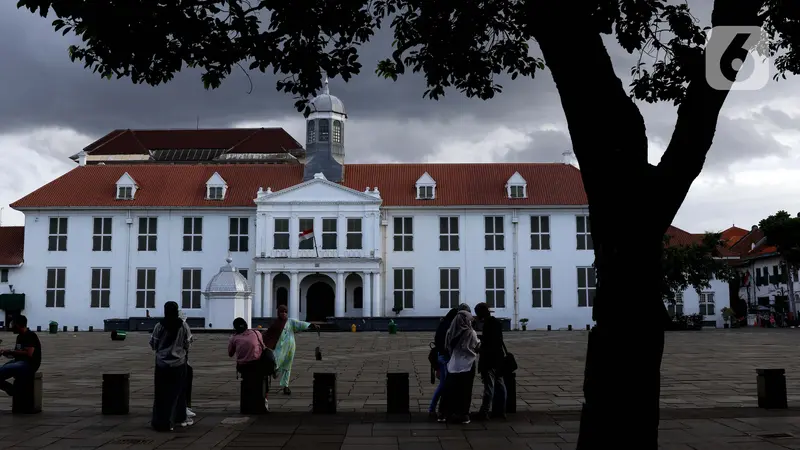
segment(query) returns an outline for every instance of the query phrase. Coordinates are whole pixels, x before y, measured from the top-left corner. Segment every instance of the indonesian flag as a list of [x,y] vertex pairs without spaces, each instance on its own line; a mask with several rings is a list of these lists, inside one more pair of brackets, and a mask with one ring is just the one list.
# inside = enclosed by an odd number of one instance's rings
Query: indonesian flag
[[751,277],[749,270],[745,272],[745,273],[742,277],[742,285],[748,287],[749,287],[750,283],[750,275]]
[[313,234],[313,229],[309,229],[301,232],[300,232],[299,236],[299,240],[302,241],[313,238],[314,232]]

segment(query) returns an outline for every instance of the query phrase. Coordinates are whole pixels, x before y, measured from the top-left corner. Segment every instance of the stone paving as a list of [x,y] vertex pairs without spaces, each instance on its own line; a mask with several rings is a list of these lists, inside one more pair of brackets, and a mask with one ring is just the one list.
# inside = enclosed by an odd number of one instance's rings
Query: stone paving
[[[517,414],[505,422],[457,426],[428,423],[423,418],[433,388],[426,358],[432,333],[329,333],[300,335],[292,379],[292,396],[271,393],[271,416],[251,419],[238,416],[238,385],[233,363],[226,355],[227,335],[199,334],[189,357],[195,371],[193,402],[199,419],[192,428],[167,435],[152,433],[146,426],[152,400],[152,356],[147,346],[148,334],[130,333],[124,342],[111,342],[108,333],[40,333],[44,351],[44,413],[36,416],[10,416],[10,401],[0,398],[0,449],[22,444],[29,448],[224,448],[269,447],[298,448],[313,442],[315,447],[351,449],[458,449],[498,443],[511,448],[551,449],[574,448],[581,398],[581,385],[587,331],[532,332],[507,333],[505,341],[520,365],[517,376]],[[786,368],[790,406],[798,403],[795,387],[800,385],[800,361],[794,356],[800,342],[800,330],[747,329],[668,333],[663,365],[661,438],[664,448],[677,449],[747,448],[752,449],[800,448],[800,410],[771,412],[756,409],[756,368]],[[131,372],[131,416],[106,418],[100,415],[101,373]],[[337,372],[338,415],[325,417],[309,415],[313,372]],[[412,416],[390,419],[384,414],[386,402],[386,372],[410,372]],[[314,360],[314,346],[321,345],[323,361]],[[14,335],[1,335],[8,345]],[[479,401],[478,382],[473,401]]]

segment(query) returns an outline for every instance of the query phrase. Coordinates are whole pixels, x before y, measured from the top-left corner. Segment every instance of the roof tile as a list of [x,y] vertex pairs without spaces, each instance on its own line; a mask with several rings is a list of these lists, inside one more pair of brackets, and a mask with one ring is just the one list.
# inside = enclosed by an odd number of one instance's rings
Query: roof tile
[[18,265],[23,263],[24,245],[24,227],[0,227],[0,266]]

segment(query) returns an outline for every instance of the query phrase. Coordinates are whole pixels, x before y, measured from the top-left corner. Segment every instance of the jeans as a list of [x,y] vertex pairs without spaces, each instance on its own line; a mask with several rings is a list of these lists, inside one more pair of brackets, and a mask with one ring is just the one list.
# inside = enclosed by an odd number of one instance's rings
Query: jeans
[[447,361],[443,355],[439,354],[437,361],[438,367],[440,374],[440,379],[439,383],[436,388],[432,398],[431,403],[429,407],[429,412],[435,412],[438,403],[442,395],[445,384],[445,379],[447,375]]
[[0,390],[5,391],[8,395],[13,395],[13,384],[6,381],[10,378],[17,378],[23,376],[28,376],[32,375],[30,365],[25,361],[12,361],[0,366]]
[[506,408],[507,393],[503,377],[498,373],[497,369],[487,369],[481,373],[484,388],[483,390],[482,403],[480,409],[480,413],[488,413],[490,409],[493,414],[500,415],[505,414]]
[[151,424],[155,429],[162,430],[167,430],[178,424],[183,423],[186,419],[185,383],[186,373],[186,364],[175,367],[160,367],[156,366],[154,377],[154,398]]

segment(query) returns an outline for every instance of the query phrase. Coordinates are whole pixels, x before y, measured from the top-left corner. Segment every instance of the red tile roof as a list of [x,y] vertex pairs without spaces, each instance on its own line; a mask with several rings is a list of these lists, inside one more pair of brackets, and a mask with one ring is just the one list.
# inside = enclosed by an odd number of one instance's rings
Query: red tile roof
[[231,153],[286,153],[304,149],[298,142],[282,128],[234,128],[227,129],[171,130],[114,130],[83,149],[87,154],[96,155],[149,154],[149,150],[166,149],[227,149]]
[[[701,243],[706,233],[689,233],[679,228],[670,225],[666,234],[670,236],[670,245],[687,246]],[[720,257],[730,258],[734,257],[738,257],[738,254],[725,247],[718,247],[718,250]]]
[[761,229],[757,227],[753,227],[753,229],[735,243],[730,249],[740,255],[742,259],[750,259],[773,255],[777,252],[777,248],[766,243],[765,235]]
[[730,247],[740,240],[743,237],[747,235],[750,231],[734,226],[733,226],[723,231],[722,232],[722,240]]
[[24,227],[0,227],[0,266],[14,266],[22,264],[23,260],[24,246]]
[[[78,167],[10,205],[15,208],[139,206],[137,207],[254,207],[253,201],[259,187],[271,187],[274,192],[302,182],[304,168],[300,165],[250,164],[225,165],[116,164],[112,165],[91,165]],[[570,165],[531,163],[498,163],[494,164],[360,164],[346,165],[344,186],[362,191],[367,187],[378,187],[385,206],[533,206],[586,205],[587,201],[579,170]],[[206,181],[217,171],[228,183],[227,197],[221,201],[205,200]],[[415,183],[426,171],[437,181],[436,200],[416,200]],[[137,182],[138,188],[134,201],[116,200],[115,182],[126,172]],[[527,199],[508,199],[505,184],[516,170],[527,180]]]

